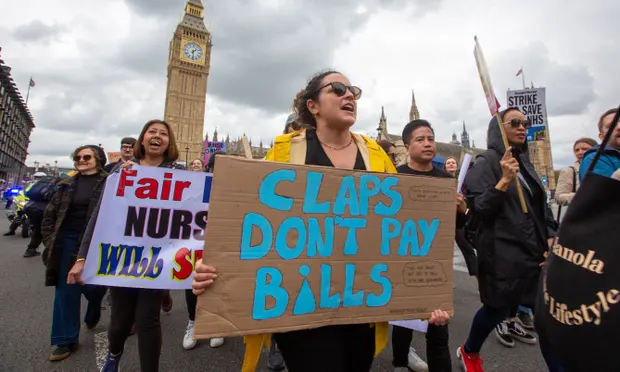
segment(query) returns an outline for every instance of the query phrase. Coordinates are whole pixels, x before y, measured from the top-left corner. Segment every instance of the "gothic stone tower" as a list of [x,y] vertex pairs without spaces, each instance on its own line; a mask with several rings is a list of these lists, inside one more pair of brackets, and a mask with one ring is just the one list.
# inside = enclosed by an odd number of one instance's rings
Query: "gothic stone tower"
[[412,101],[410,110],[409,117],[410,122],[416,120],[420,119],[420,115],[416,102],[414,92],[412,89]]
[[210,33],[204,23],[204,8],[201,0],[189,0],[186,5],[184,17],[178,25],[170,44],[169,57],[167,73],[167,88],[164,118],[171,125],[176,137],[180,155],[179,161],[190,161],[196,158],[204,158],[204,148],[203,136],[207,83],[210,67],[210,61],[212,42]]

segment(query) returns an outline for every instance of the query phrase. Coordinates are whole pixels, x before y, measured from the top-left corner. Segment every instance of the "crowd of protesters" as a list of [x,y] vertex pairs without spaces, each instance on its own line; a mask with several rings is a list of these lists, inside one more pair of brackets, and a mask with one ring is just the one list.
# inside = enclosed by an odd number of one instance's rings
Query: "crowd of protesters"
[[[532,312],[537,307],[538,283],[550,249],[558,232],[558,217],[551,212],[545,189],[529,157],[527,133],[531,123],[518,109],[508,108],[488,123],[487,149],[469,165],[463,188],[455,197],[456,242],[465,259],[469,273],[478,281],[481,307],[472,317],[470,331],[457,350],[449,350],[449,314],[439,309],[432,312],[426,331],[426,358],[421,357],[411,345],[413,330],[394,325],[391,334],[394,372],[452,371],[452,354],[456,356],[465,372],[483,372],[482,347],[491,333],[503,345],[515,348],[515,341],[538,345],[549,370],[553,372],[565,370],[542,326],[534,321]],[[117,372],[125,350],[125,343],[130,334],[137,333],[140,365],[143,372],[158,372],[162,343],[160,312],[173,310],[170,291],[138,288],[103,287],[83,284],[82,275],[108,174],[137,165],[175,169],[186,169],[178,163],[179,151],[171,126],[163,120],[151,120],[144,125],[137,139],[128,137],[121,140],[121,160],[108,164],[100,146],[88,145],[77,147],[72,154],[75,170],[69,177],[55,182],[55,190],[45,203],[45,212],[37,223],[44,246],[45,284],[55,288],[50,342],[53,347],[49,361],[59,361],[69,357],[78,344],[81,321],[81,294],[89,301],[83,320],[88,329],[93,329],[100,321],[102,301],[108,291],[111,305],[107,355],[100,372]],[[457,158],[447,158],[442,169],[432,165],[437,153],[434,128],[428,120],[417,119],[403,126],[402,139],[407,152],[406,161],[399,165],[397,147],[389,141],[377,141],[351,131],[357,119],[357,103],[363,91],[351,83],[344,74],[329,70],[314,76],[294,100],[293,113],[287,118],[282,135],[278,136],[264,160],[425,177],[456,178],[460,171]],[[386,346],[389,326],[381,321],[361,324],[328,326],[310,329],[246,337],[243,371],[255,371],[262,349],[269,349],[268,368],[272,370],[287,368],[290,372],[321,371],[370,371],[374,359]],[[574,144],[575,163],[560,172],[555,198],[559,206],[569,207],[600,147],[594,139],[580,138]],[[195,348],[194,329],[197,299],[217,278],[217,271],[206,258],[196,264],[192,290],[185,290],[188,323],[181,345],[186,351]],[[603,176],[620,178],[620,128],[616,126],[609,142],[600,152],[592,171]],[[212,154],[207,164],[199,158],[186,165],[189,171],[213,172],[218,154]],[[597,125],[601,140],[609,133],[617,108],[603,113]],[[215,348],[225,343],[223,338],[213,338],[208,343]],[[523,191],[521,200],[517,184]],[[502,129],[508,145],[503,140]]]

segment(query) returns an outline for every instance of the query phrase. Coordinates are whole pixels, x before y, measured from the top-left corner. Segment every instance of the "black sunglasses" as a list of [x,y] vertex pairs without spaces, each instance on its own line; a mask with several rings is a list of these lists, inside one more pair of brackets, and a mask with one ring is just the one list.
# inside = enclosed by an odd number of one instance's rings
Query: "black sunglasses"
[[346,93],[348,89],[353,95],[355,100],[357,100],[361,97],[362,91],[359,87],[353,86],[348,86],[343,83],[339,82],[333,82],[326,84],[317,90],[319,91],[326,87],[331,86],[332,88],[332,92],[339,97],[343,97]]
[[516,119],[512,119],[508,122],[504,123],[505,124],[510,124],[512,128],[517,128],[521,125],[523,125],[524,128],[527,129],[531,127],[531,123],[530,120],[527,119],[523,120],[515,118]]
[[74,162],[79,162],[82,158],[85,161],[90,161],[92,159],[92,155],[87,155],[79,156],[81,155],[77,155],[73,157]]

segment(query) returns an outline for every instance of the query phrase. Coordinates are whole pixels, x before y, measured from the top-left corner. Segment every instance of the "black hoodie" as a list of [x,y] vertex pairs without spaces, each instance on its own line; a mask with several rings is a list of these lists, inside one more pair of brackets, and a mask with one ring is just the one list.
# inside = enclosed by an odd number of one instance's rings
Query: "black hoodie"
[[[529,158],[527,143],[517,148],[513,147],[513,155],[519,161],[521,175],[520,180],[525,200],[529,213],[522,212],[515,181],[511,184],[506,192],[495,189],[502,176],[500,161],[503,156],[505,149],[496,117],[489,122],[487,137],[487,151],[477,157],[474,166],[468,171],[465,182],[468,205],[478,227],[475,244],[478,251],[480,295],[483,303],[496,308],[505,308],[520,304],[533,305],[540,268],[539,264],[544,261],[544,254],[548,249],[547,238],[554,236],[556,225],[547,203],[545,190]],[[499,113],[503,117],[506,111]]]

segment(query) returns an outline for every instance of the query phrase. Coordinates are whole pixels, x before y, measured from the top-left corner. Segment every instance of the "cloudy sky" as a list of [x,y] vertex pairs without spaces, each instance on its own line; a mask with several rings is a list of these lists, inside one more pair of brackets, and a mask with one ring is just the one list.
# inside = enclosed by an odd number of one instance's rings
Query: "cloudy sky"
[[[572,143],[580,136],[596,136],[597,117],[620,100],[619,47],[618,42],[620,1],[614,0],[555,0],[489,1],[475,0],[205,0],[205,18],[213,37],[212,64],[207,97],[205,130],[236,137],[246,133],[256,146],[261,139],[266,145],[281,131],[294,96],[314,73],[329,67],[342,71],[353,83],[363,89],[355,131],[374,135],[384,105],[390,132],[399,134],[407,120],[413,88],[422,117],[432,121],[439,140],[449,141],[453,132],[460,129],[463,119],[478,147],[483,145],[489,116],[473,58],[473,36],[477,34],[484,50],[498,98],[504,107],[506,90],[521,88],[521,78],[514,76],[522,65],[528,85],[545,86],[555,167],[572,163]],[[70,166],[69,153],[79,144],[102,143],[107,151],[116,151],[121,136],[136,135],[148,119],[163,118],[168,44],[183,13],[185,0],[32,0],[25,2],[0,0],[0,44],[4,61],[12,67],[13,75],[24,95],[30,74],[36,82],[29,104],[36,120],[27,162],[30,166],[36,160]]]

